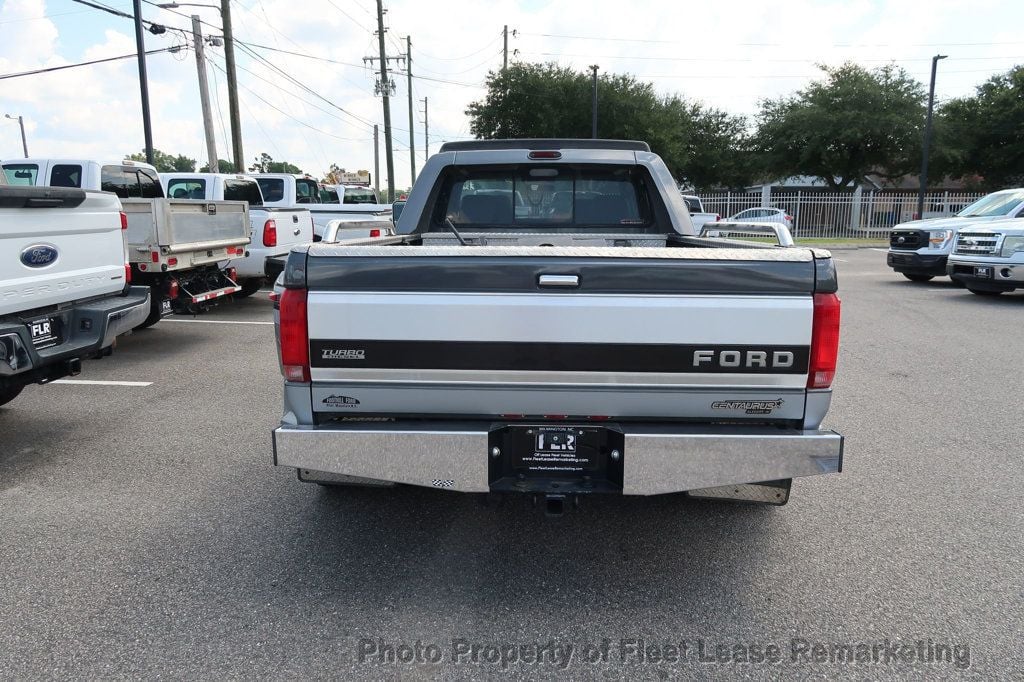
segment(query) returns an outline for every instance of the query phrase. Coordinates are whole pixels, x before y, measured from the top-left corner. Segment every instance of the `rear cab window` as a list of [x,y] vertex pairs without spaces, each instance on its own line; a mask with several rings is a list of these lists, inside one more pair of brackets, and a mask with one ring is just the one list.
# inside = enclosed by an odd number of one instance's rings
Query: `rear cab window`
[[258,178],[257,182],[262,194],[263,200],[269,203],[278,202],[284,200],[284,183],[283,179],[275,178]]
[[174,199],[183,199],[204,200],[206,197],[206,180],[195,178],[175,178],[168,181],[168,197]]
[[320,197],[321,203],[330,204],[339,204],[339,196],[337,190],[329,187],[322,187],[320,190]]
[[378,203],[377,199],[372,190],[368,188],[350,187],[344,188],[344,204],[374,204]]
[[80,188],[82,181],[82,166],[77,164],[55,164],[50,171],[50,186],[61,187]]
[[101,190],[114,193],[120,198],[163,198],[163,192],[157,177],[148,169],[131,166],[115,165],[102,166],[101,173]]
[[258,183],[249,179],[224,179],[224,200],[239,201],[245,201],[251,206],[259,206],[263,204],[263,197]]
[[559,164],[550,166],[528,165],[501,167],[463,167],[453,169],[445,180],[432,219],[433,229],[442,229],[446,216],[458,227],[473,230],[489,229],[577,231],[581,228],[621,231],[646,230],[654,224],[648,181],[643,170],[634,166],[612,166]]
[[319,184],[312,179],[296,179],[296,199],[297,203],[301,204],[320,203],[320,191]]
[[38,165],[26,163],[9,163],[3,165],[3,170],[8,184],[12,185],[31,186],[35,186],[39,170]]

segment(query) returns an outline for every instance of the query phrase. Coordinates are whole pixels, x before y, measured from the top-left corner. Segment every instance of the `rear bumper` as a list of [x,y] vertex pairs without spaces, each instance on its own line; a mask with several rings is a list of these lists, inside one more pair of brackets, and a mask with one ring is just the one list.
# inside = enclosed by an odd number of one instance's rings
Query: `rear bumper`
[[[619,424],[624,434],[623,463],[623,493],[629,495],[652,495],[738,484],[841,472],[844,438],[836,432],[787,430],[764,427],[722,427],[652,424]],[[339,424],[328,427],[282,426],[273,432],[275,465],[464,492],[489,492],[488,452],[490,426],[471,422],[421,422],[404,424],[395,422],[382,424],[366,423]]]
[[915,252],[889,251],[887,255],[887,264],[895,271],[901,273],[930,275],[935,276],[942,276],[946,275],[947,255],[923,255]]
[[150,288],[145,286],[131,286],[126,294],[81,303],[66,309],[33,317],[47,317],[58,320],[62,330],[60,344],[39,350],[33,346],[27,325],[18,320],[10,318],[0,322],[0,380],[22,384],[55,379],[73,372],[73,362],[96,354],[112,345],[116,337],[132,330],[145,320],[150,310]]

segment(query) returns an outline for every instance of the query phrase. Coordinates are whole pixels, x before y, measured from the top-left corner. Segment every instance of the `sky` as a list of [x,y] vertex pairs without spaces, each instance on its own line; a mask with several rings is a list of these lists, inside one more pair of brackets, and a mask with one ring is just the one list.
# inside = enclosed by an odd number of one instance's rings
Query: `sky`
[[[660,93],[680,95],[739,115],[754,116],[760,100],[791,94],[821,74],[816,64],[834,65],[850,60],[871,68],[894,62],[927,85],[932,55],[949,55],[938,64],[937,101],[968,95],[986,79],[1024,61],[1024,3],[1017,0],[788,0],[772,3],[756,0],[706,2],[657,0],[540,0],[410,1],[385,1],[386,50],[389,57],[405,53],[406,35],[411,39],[416,169],[423,167],[425,144],[434,153],[442,141],[472,138],[466,106],[483,97],[487,72],[502,67],[502,26],[509,26],[509,61],[550,61],[582,70],[595,63],[604,72],[627,73],[652,82]],[[374,168],[373,123],[380,125],[381,185],[386,184],[382,99],[374,95],[375,67],[364,63],[364,57],[378,55],[375,0],[231,0],[235,39],[249,46],[236,48],[244,153],[250,164],[262,151],[320,177],[333,163],[350,171]],[[0,81],[0,113],[23,117],[31,156],[117,160],[144,147],[137,63],[134,58]],[[0,75],[130,54],[136,51],[132,20],[68,0],[0,0]],[[195,55],[190,49],[147,56],[155,148],[206,162]],[[171,10],[156,7],[157,0],[143,0],[143,18],[169,28],[163,35],[145,34],[147,51],[191,43],[191,13],[200,15],[206,35],[222,35],[218,9],[184,6]],[[394,77],[397,92],[391,99],[396,186],[407,187],[411,177],[407,78],[404,71]],[[231,158],[223,47],[207,48],[216,144],[220,158]],[[0,159],[23,156],[17,122],[0,117]],[[131,0],[89,0],[131,15]],[[429,140],[424,137],[423,98],[429,99]]]

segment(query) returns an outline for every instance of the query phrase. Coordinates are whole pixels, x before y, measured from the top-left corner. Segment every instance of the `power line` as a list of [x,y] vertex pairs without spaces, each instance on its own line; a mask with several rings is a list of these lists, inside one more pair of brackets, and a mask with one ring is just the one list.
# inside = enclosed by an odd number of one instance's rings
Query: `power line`
[[[19,77],[46,73],[91,65],[138,57],[136,52],[129,54],[83,62],[54,67],[50,67],[28,71],[0,75],[0,80],[15,78]],[[148,50],[144,54],[149,55],[167,52],[173,53],[182,50],[181,46],[177,45],[172,47]]]
[[[602,55],[540,52],[542,53],[524,53],[536,56],[557,57],[569,57],[591,59],[610,59],[658,61],[701,62],[728,63],[808,63],[815,64],[823,62],[822,58],[810,59],[784,58],[779,59],[771,58],[722,58],[700,57],[673,57],[651,56],[621,55]],[[931,57],[921,58],[854,59],[857,63],[931,62]],[[957,57],[958,61],[979,61],[1009,59],[1024,59],[1024,56],[987,56],[985,57]]]
[[417,51],[418,56],[424,56],[431,60],[442,61],[458,61],[475,56],[486,50],[503,38],[502,34],[500,31],[497,36],[492,41],[481,48],[464,56],[456,57],[435,57],[418,50]]

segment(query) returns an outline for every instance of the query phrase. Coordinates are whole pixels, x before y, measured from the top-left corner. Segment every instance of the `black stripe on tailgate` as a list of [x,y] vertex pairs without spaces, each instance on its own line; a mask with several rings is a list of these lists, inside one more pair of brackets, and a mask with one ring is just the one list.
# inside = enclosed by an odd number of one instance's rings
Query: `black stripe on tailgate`
[[777,345],[748,346],[707,344],[631,344],[429,341],[355,340],[328,340],[314,339],[310,341],[311,366],[335,368],[483,370],[502,371],[570,371],[593,372],[684,373],[773,374],[803,374],[807,373],[809,348],[805,346]]
[[[312,290],[332,291],[497,292],[567,292],[630,294],[672,294],[772,296],[781,295],[809,295],[815,288],[815,266],[813,261],[704,260],[616,258],[503,257],[499,256],[373,257],[318,256],[309,259],[306,284]],[[542,289],[538,284],[540,275],[578,275],[580,285],[571,289]]]

